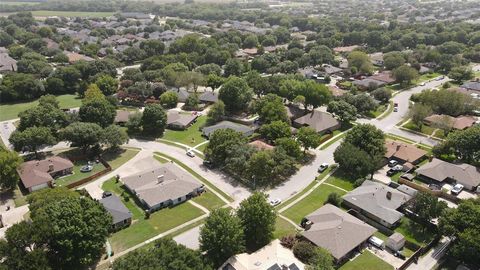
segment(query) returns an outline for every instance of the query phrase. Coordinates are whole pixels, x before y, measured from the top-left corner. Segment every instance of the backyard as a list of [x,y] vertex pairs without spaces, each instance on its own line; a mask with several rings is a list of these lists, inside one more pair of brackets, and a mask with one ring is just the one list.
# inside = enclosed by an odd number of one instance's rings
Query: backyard
[[164,134],[162,138],[163,139],[180,143],[185,144],[190,146],[194,146],[205,141],[206,140],[202,135],[200,128],[204,126],[206,122],[207,116],[201,116],[197,118],[195,123],[191,125],[188,129],[180,131],[181,130],[173,130],[167,129]]
[[376,270],[385,270],[394,269],[394,267],[389,264],[376,256],[369,251],[365,250],[364,249],[363,253],[354,259],[345,263],[341,268],[340,266],[339,270],[357,270],[361,269]]
[[[6,103],[0,104],[0,121],[3,121],[18,118],[18,114],[28,109],[38,105],[38,100],[33,101],[18,103]],[[68,95],[61,95],[56,97],[59,102],[60,108],[64,109],[71,108],[79,107],[81,104],[81,100],[77,95],[72,95],[66,94]]]
[[405,238],[407,240],[421,246],[428,244],[432,240],[433,240],[435,236],[433,232],[429,230],[425,229],[419,224],[406,217],[403,217],[400,226],[395,229],[395,231],[401,233]]
[[344,196],[345,192],[337,188],[333,187],[329,185],[321,184],[307,196],[297,203],[283,212],[281,214],[298,224],[300,224],[301,220],[306,216],[319,208],[324,205],[330,193],[337,193]]

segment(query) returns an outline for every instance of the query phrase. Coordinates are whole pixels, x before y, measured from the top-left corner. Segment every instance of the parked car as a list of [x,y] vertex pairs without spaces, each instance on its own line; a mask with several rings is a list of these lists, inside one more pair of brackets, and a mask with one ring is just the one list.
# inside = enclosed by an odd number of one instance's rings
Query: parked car
[[426,82],[422,82],[421,84],[420,82],[420,86],[425,86],[426,84]]
[[399,162],[395,160],[391,160],[388,162],[388,166],[391,167],[393,167],[397,165],[398,163]]
[[323,172],[328,168],[329,164],[327,163],[323,163],[319,166],[318,171],[319,173]]
[[281,199],[277,198],[275,199],[270,199],[269,202],[271,206],[276,206],[280,204],[281,203]]
[[398,112],[398,107],[394,107],[393,112]]
[[84,165],[86,166],[82,166],[80,169],[80,172],[89,172],[93,170],[93,166],[91,165]]
[[373,236],[372,236],[368,239],[368,243],[369,243],[374,246],[382,250],[384,249],[385,245],[384,241],[377,237]]
[[435,184],[429,184],[428,186],[430,190],[441,190],[441,187],[439,185]]
[[208,160],[204,160],[203,163],[204,166],[210,169],[213,168],[213,164],[212,162]]
[[398,103],[394,103],[394,107],[398,107]]
[[394,256],[403,260],[407,259],[406,258],[406,257],[403,253],[399,251],[395,251],[393,254]]
[[464,186],[460,184],[456,184],[452,189],[451,192],[452,194],[457,195],[463,190]]
[[388,176],[392,176],[397,173],[397,171],[392,169],[391,169],[387,171],[386,175]]
[[104,191],[102,194],[102,198],[106,198],[107,197],[112,196],[112,193],[108,191]]
[[397,171],[402,171],[403,170],[403,166],[398,164],[396,165],[393,167],[392,166],[392,170]]
[[195,153],[193,151],[189,150],[186,152],[186,155],[193,158],[194,156],[195,158]]

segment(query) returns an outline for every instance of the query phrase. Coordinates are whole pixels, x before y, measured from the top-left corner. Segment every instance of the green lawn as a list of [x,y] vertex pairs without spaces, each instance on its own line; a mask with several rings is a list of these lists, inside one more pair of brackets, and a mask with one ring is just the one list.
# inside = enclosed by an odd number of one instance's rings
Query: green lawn
[[191,146],[194,146],[205,141],[205,138],[201,136],[203,135],[199,129],[205,124],[207,117],[205,116],[201,116],[197,118],[196,122],[187,129],[183,131],[171,130],[167,129],[163,135],[162,139],[164,139],[181,143]]
[[403,172],[398,172],[396,173],[390,177],[392,181],[397,182],[398,182],[399,179],[402,174],[403,176]]
[[414,130],[412,131],[420,132],[427,135],[431,135],[435,129],[431,127],[426,125],[421,125],[423,126],[419,127],[412,122],[411,121],[401,126],[407,129]]
[[331,140],[324,144],[320,147],[320,150],[323,150],[327,148],[339,140],[343,138],[346,134],[346,133],[347,132],[343,133],[336,137],[335,139]]
[[432,135],[435,137],[442,139],[446,137],[445,132],[444,130],[439,129]]
[[354,188],[354,183],[356,179],[351,179],[351,177],[347,175],[342,171],[341,170],[337,170],[327,179],[326,183],[328,183],[349,191],[353,190]]
[[69,17],[109,17],[114,15],[114,12],[87,12],[67,11],[53,11],[43,10],[39,10],[37,11],[32,11],[33,16],[40,17],[58,16]]
[[442,74],[434,72],[432,73],[427,73],[420,76],[414,83],[418,84],[419,83],[430,80],[437,77],[442,75]]
[[280,217],[277,217],[276,220],[276,227],[274,233],[274,238],[279,239],[285,236],[295,234],[296,232],[296,228],[290,223],[284,219]]
[[158,161],[163,164],[166,163],[167,163],[170,161],[162,157],[155,155],[154,154],[154,158]]
[[299,224],[304,217],[309,214],[316,210],[325,204],[325,200],[326,201],[329,194],[333,192],[343,195],[346,193],[332,186],[321,184],[323,185],[318,186],[314,191],[297,203],[282,213],[282,214],[296,223]]
[[423,227],[419,224],[414,222],[406,217],[403,217],[400,226],[395,229],[395,231],[401,233],[405,238],[405,239],[418,245],[424,245],[431,241],[434,237],[434,233],[425,229],[424,231]]
[[[33,101],[17,103],[6,103],[0,104],[0,121],[3,121],[18,118],[18,114],[28,109],[38,105],[38,100]],[[81,105],[81,99],[74,95],[61,95],[56,97],[59,102],[60,106],[62,109],[78,107]]]
[[225,199],[233,203],[233,199],[227,194],[208,181],[208,180],[193,170],[189,167],[178,160],[172,157],[165,154],[159,152],[155,152],[155,154],[159,155],[174,162],[183,168],[194,176],[199,179],[209,188],[214,190],[218,193],[222,195]]
[[390,106],[388,108],[387,112],[380,117],[377,118],[380,120],[385,118],[393,112],[394,108],[394,106],[393,101],[390,101]]
[[317,176],[315,180],[313,181],[305,188],[291,197],[287,200],[276,206],[275,208],[278,209],[282,208],[282,207],[287,205],[292,202],[305,193],[311,189],[317,182],[319,180],[323,179],[332,169],[332,167],[330,165],[327,169],[318,176]]
[[132,158],[140,151],[139,149],[131,148],[122,148],[122,152],[106,152],[102,155],[104,159],[105,160],[106,160],[112,168],[112,170],[114,170],[119,167]]
[[111,235],[109,241],[112,246],[113,251],[116,252],[122,251],[147,240],[161,233],[181,225],[204,214],[201,210],[187,202],[186,202],[171,208],[165,208],[151,214],[150,219],[141,219],[133,223],[128,227]]
[[15,207],[19,207],[27,204],[28,203],[26,199],[27,199],[26,195],[28,194],[23,194],[18,185],[17,185],[14,191],[13,192],[13,196]]
[[353,260],[346,263],[341,267],[340,266],[339,270],[359,270],[363,269],[367,270],[385,270],[394,269],[394,267],[389,264],[381,259],[370,252],[366,250],[364,250],[362,254],[357,257]]
[[213,193],[207,190],[206,192],[192,199],[192,201],[193,201],[203,206],[209,210],[213,210],[217,208],[219,208],[225,204],[220,198]]
[[378,106],[375,111],[370,111],[367,116],[372,118],[376,118],[382,114],[382,113],[386,111],[387,107],[387,106],[388,105],[382,104]]

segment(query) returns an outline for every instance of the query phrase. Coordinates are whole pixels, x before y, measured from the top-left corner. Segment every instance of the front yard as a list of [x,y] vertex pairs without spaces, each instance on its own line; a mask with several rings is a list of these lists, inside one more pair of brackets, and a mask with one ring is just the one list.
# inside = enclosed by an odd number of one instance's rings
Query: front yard
[[290,223],[284,219],[280,217],[277,216],[276,221],[276,227],[274,233],[274,238],[279,239],[280,239],[285,236],[289,235],[293,235],[297,232],[295,227]]
[[342,170],[339,169],[333,173],[327,180],[326,183],[328,183],[349,191],[353,190],[355,187],[354,188],[354,183],[356,179],[352,179],[352,177],[345,174]]
[[434,132],[435,128],[425,125],[421,125],[421,127],[419,127],[412,122],[410,121],[408,122],[402,126],[402,127],[413,131],[422,133],[428,136],[433,134],[432,133]]
[[307,215],[311,213],[319,208],[324,205],[330,193],[337,193],[344,196],[345,192],[337,188],[327,185],[323,184],[314,189],[310,194],[294,205],[283,212],[281,214],[298,224],[300,224],[301,220]]
[[190,146],[194,146],[205,141],[206,140],[202,135],[200,128],[204,126],[206,122],[207,116],[201,116],[197,118],[195,123],[191,125],[188,129],[180,131],[181,130],[173,130],[167,129],[164,134],[162,138],[163,139],[180,143],[185,144]]
[[364,249],[363,253],[354,259],[350,261],[349,261],[339,268],[339,270],[358,270],[362,269],[375,270],[385,270],[394,269],[394,267],[389,264],[376,256],[369,251]]

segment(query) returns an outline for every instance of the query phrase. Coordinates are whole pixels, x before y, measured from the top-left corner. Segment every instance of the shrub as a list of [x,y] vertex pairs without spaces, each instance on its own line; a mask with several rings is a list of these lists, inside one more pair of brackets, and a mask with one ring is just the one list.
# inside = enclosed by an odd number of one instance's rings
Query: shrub
[[342,200],[342,199],[338,193],[333,192],[329,194],[327,199],[326,202],[336,206],[339,206],[341,204]]
[[314,246],[308,242],[304,241],[298,241],[293,247],[293,252],[295,256],[296,257],[300,260],[305,263],[308,263],[315,255],[315,246]]
[[354,183],[354,187],[358,187],[362,185],[365,180],[364,178],[361,178],[357,179]]
[[289,249],[292,249],[295,244],[297,243],[297,239],[295,235],[288,235],[281,238],[281,242],[282,246],[283,246]]

